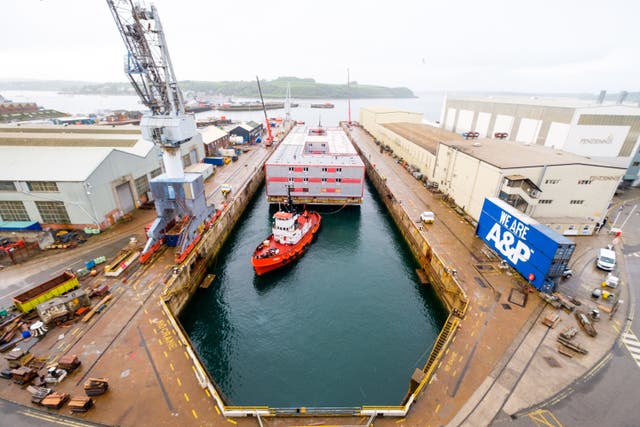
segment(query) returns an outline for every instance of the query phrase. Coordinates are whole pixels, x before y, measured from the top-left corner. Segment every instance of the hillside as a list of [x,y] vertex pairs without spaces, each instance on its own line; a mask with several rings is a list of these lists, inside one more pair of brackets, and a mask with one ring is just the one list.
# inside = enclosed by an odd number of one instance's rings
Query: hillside
[[[292,98],[339,99],[348,97],[346,85],[319,83],[311,78],[280,77],[273,80],[261,80],[263,93],[266,98],[285,98],[287,83],[291,85]],[[128,82],[102,83],[47,81],[22,81],[18,82],[0,81],[0,90],[7,89],[38,90],[53,90],[76,94],[104,94],[109,95],[134,94],[133,88]],[[195,92],[200,95],[208,96],[241,97],[255,98],[259,96],[256,81],[228,81],[216,82],[187,80],[179,83],[183,92]],[[372,85],[361,85],[353,81],[350,88],[351,98],[411,98],[416,97],[410,89],[403,87],[392,88]]]

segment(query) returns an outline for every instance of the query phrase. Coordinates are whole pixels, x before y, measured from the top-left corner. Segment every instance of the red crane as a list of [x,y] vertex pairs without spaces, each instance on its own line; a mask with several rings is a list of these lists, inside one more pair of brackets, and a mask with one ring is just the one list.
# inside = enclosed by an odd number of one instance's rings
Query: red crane
[[261,89],[260,81],[259,80],[258,76],[256,76],[259,92],[266,122],[266,124],[268,135],[266,139],[265,140],[265,146],[270,147],[273,143],[273,136],[272,134],[270,122],[268,118]]

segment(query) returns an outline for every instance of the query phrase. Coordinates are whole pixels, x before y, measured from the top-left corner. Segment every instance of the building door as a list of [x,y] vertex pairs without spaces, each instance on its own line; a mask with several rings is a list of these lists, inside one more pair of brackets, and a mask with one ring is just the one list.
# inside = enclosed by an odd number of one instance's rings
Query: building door
[[126,183],[120,185],[116,187],[116,189],[121,208],[124,214],[133,211],[135,208],[134,200],[130,185],[127,181]]

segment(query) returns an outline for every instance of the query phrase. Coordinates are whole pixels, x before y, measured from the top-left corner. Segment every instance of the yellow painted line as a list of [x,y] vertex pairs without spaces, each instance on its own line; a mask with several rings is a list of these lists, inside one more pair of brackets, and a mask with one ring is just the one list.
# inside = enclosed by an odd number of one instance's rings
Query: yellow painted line
[[620,333],[620,331],[619,327],[613,324],[611,325],[614,330],[618,333]]
[[144,310],[145,315],[146,314],[148,314],[148,312],[146,308]]
[[235,425],[237,425],[237,422],[234,420],[227,418],[226,417],[226,421]]
[[168,359],[168,353],[165,351],[163,351],[163,353],[166,359],[167,357]]
[[184,352],[185,358],[188,359],[189,359],[189,356],[187,352],[185,350]]
[[471,332],[470,336],[473,337],[474,336],[476,331],[475,330]]
[[80,330],[77,326],[71,333],[72,336],[75,336],[79,331],[80,333]]
[[191,410],[193,416],[194,416],[195,419],[198,419],[198,416],[195,410],[193,408],[192,411]]
[[208,397],[211,397],[211,395],[208,389],[209,388],[205,388],[205,392]]
[[153,329],[153,333],[157,335],[158,332],[157,331],[154,327]]
[[461,355],[458,361],[459,364],[463,359],[463,355]]
[[190,401],[188,394],[185,392],[184,395],[185,400],[188,402]]
[[172,363],[170,363],[170,368],[173,372],[175,369]]
[[457,374],[457,370],[454,370],[452,374],[451,373],[452,377],[455,377]]
[[445,352],[445,354],[446,356],[449,352],[450,348],[447,348]]
[[221,414],[219,409],[217,405],[214,406],[214,407],[218,415],[219,415]]
[[159,345],[162,345],[163,343],[163,342],[159,337],[158,340]]
[[457,334],[456,337],[455,335],[451,341],[452,345],[454,343],[457,337]]
[[182,385],[180,378],[176,378],[177,382],[179,386],[183,386]]
[[398,420],[394,423],[398,424],[403,423],[406,419],[407,418],[403,418]]
[[441,405],[442,404],[438,404],[435,409],[434,412],[435,413],[437,414],[439,412]]
[[429,385],[430,384],[433,382],[434,378],[433,376],[432,376],[429,381]]
[[152,326],[153,322],[149,317],[148,321],[150,325],[151,324]]

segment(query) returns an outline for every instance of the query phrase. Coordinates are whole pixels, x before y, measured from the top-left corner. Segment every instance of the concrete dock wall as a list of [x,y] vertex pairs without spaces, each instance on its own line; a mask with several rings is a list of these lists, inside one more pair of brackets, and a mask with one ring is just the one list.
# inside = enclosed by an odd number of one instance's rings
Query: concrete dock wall
[[[453,270],[441,259],[433,248],[425,234],[421,233],[413,219],[409,216],[393,194],[392,190],[388,187],[385,179],[365,156],[360,156],[365,164],[367,176],[373,184],[392,217],[421,268],[426,272],[433,287],[439,297],[451,313],[460,317],[464,316],[468,302],[467,296],[453,274]],[[349,131],[345,129],[356,149],[360,152],[358,145],[351,137]]]
[[162,298],[173,315],[177,317],[198,288],[207,271],[208,266],[216,256],[258,189],[264,181],[264,169],[260,166],[237,191],[228,205],[224,207],[220,216],[209,230],[204,234],[202,239],[195,249],[181,265],[175,269],[167,282]]

